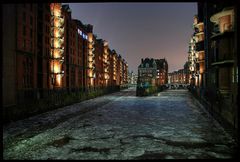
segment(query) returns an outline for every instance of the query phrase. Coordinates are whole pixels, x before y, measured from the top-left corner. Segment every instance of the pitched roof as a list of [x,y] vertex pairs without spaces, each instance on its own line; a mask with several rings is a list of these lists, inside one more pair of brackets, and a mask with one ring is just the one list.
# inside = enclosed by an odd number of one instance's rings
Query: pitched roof
[[154,59],[152,58],[146,58],[143,60],[142,58],[142,61],[140,65],[139,64],[138,68],[143,68],[141,66],[142,64],[144,68],[146,68],[146,64],[150,65],[147,67],[152,68],[154,67],[154,63],[156,63]]

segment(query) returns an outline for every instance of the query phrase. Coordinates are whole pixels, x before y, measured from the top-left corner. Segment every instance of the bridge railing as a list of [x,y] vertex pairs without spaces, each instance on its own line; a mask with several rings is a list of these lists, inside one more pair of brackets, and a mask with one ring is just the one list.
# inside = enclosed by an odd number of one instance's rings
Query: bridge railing
[[167,84],[165,85],[169,88],[167,89],[187,89],[189,85],[190,84],[182,84],[174,83],[172,84]]

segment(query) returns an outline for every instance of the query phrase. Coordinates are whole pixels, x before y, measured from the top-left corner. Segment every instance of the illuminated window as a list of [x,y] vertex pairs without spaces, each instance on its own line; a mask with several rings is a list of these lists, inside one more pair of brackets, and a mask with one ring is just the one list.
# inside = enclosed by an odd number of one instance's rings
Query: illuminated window
[[78,31],[78,35],[79,33],[82,37],[83,34],[81,30],[79,28]]
[[82,37],[85,39],[87,39],[87,37],[83,32]]

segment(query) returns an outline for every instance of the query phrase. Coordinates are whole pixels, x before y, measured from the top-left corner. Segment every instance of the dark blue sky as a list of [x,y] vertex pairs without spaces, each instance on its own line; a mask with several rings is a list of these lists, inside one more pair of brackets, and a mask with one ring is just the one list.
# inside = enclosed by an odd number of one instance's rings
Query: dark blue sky
[[137,66],[140,64],[141,58],[151,57],[154,58],[166,58],[169,65],[169,72],[183,68],[184,63],[187,61],[188,42],[193,31],[192,27],[193,17],[197,12],[197,3],[141,3],[68,3],[72,11],[72,18],[81,20],[84,24],[92,24],[94,27],[94,33],[100,38],[108,41],[111,49],[115,49],[127,62],[130,70],[137,72]]

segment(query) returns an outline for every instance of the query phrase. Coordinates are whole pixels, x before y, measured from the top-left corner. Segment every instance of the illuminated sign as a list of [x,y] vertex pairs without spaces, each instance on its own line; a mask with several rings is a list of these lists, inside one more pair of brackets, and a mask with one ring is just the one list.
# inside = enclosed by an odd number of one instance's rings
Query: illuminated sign
[[87,35],[84,34],[84,32],[82,36],[84,39],[88,39]]
[[82,32],[79,28],[78,30],[78,35],[79,33],[82,37]]
[[82,36],[82,38],[87,40],[88,38],[88,36],[81,31],[82,30],[78,29],[78,34]]

